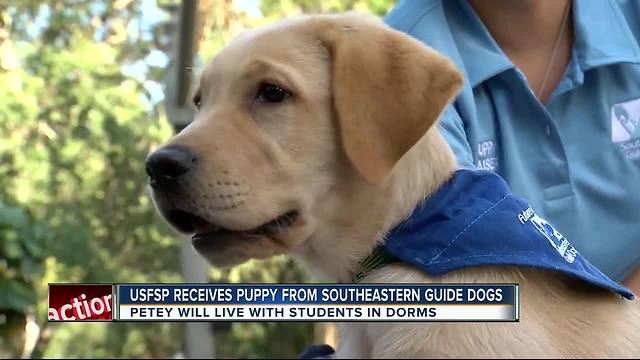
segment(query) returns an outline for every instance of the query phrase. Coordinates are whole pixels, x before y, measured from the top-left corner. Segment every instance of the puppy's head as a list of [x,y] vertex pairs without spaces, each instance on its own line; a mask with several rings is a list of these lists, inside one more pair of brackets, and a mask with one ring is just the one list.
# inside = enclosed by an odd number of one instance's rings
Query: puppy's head
[[216,266],[231,266],[252,258],[264,258],[301,249],[320,229],[331,225],[344,207],[352,207],[355,197],[383,187],[395,164],[430,128],[461,85],[461,76],[449,61],[418,42],[367,17],[351,14],[313,16],[282,22],[245,33],[228,44],[205,68],[193,100],[198,110],[193,123],[148,157],[146,164],[155,203],[165,219],[179,231],[193,235],[193,244],[200,253]]

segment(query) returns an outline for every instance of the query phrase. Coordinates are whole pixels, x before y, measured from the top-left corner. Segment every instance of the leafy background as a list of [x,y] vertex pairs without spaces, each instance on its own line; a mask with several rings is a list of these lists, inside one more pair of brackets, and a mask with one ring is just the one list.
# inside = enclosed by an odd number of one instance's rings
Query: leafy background
[[[155,215],[147,193],[143,162],[148,152],[171,136],[172,130],[163,111],[162,81],[168,61],[168,7],[180,4],[175,0],[51,0],[18,0],[0,2],[0,149],[0,357],[179,357],[182,353],[182,327],[175,323],[47,323],[47,284],[54,282],[181,282],[178,254],[181,240]],[[244,29],[296,14],[356,10],[384,15],[392,5],[392,0],[202,0],[198,2],[197,48],[201,62],[213,56],[229,39]],[[216,357],[292,357],[324,331],[319,323],[231,323],[214,325],[211,334],[216,345]],[[265,261],[254,261],[227,271],[210,270],[210,282],[300,282],[308,280],[302,269],[284,257]]]

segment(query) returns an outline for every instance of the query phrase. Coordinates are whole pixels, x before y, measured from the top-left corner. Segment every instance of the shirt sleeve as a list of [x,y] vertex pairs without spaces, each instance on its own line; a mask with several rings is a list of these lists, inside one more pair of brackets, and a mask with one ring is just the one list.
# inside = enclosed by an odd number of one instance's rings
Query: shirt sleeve
[[451,147],[456,157],[460,167],[468,169],[475,169],[472,150],[467,137],[464,124],[460,116],[453,105],[449,105],[442,114],[439,124],[440,130],[445,139]]

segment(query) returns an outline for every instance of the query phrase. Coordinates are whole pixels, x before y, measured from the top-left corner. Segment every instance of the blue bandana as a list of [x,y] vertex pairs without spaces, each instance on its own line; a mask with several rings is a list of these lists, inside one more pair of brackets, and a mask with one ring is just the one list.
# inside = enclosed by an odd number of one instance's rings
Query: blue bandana
[[409,263],[434,276],[465,267],[488,265],[504,265],[527,266],[555,270],[616,292],[630,301],[635,297],[632,292],[609,278],[591,264],[571,245],[567,239],[545,220],[537,215],[526,201],[510,193],[504,180],[493,172],[483,171],[458,170],[452,179],[415,209],[412,215],[388,234],[383,249],[392,256],[404,262]]

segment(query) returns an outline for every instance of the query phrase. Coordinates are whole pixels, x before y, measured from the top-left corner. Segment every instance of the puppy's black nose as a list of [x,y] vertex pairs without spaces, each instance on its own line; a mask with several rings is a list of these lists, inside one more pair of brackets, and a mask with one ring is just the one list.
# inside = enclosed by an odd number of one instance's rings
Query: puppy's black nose
[[174,181],[194,168],[197,160],[195,156],[187,147],[179,145],[170,145],[161,148],[152,153],[147,159],[145,165],[145,170],[151,179],[153,187],[154,181]]

